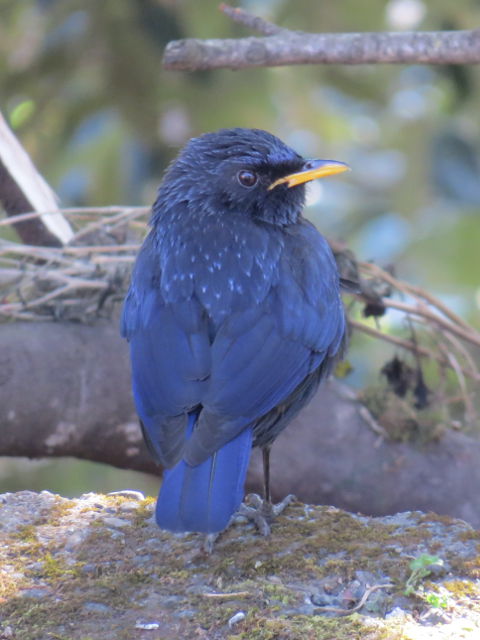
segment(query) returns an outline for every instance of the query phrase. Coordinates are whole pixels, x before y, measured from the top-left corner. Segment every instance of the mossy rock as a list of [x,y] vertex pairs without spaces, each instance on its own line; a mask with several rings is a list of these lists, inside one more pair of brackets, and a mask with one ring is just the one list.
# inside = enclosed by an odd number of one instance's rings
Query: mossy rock
[[[185,638],[283,640],[297,639],[364,640],[434,638],[478,638],[480,633],[479,588],[480,534],[461,521],[414,511],[375,519],[328,507],[314,507],[295,502],[274,522],[270,538],[262,538],[250,524],[239,521],[218,538],[210,555],[203,550],[203,537],[196,534],[173,535],[158,529],[152,521],[154,500],[89,494],[72,501],[49,493],[24,492],[0,496],[1,579],[0,584],[0,637],[40,640],[51,638],[74,640],[150,638],[154,640]],[[441,559],[443,567],[427,567],[407,597],[404,586],[412,575],[411,560],[429,554]],[[436,634],[425,636],[427,628]]]

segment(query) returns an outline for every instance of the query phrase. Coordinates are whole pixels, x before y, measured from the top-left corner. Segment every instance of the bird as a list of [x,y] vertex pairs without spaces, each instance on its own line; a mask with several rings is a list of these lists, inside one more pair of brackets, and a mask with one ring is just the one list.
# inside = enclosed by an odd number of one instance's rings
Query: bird
[[327,376],[345,344],[346,320],[340,293],[340,277],[328,242],[303,215],[306,182],[348,170],[346,163],[323,159],[307,160],[271,133],[261,129],[229,128],[191,138],[165,172],[151,213],[150,229],[137,256],[122,312],[121,333],[129,343],[134,400],[146,446],[165,471],[155,510],[158,527],[171,531],[215,534],[224,530],[242,504],[245,481],[252,445],[263,450],[265,492],[261,517],[274,514],[269,485],[269,460],[271,443],[314,394],[321,380]]

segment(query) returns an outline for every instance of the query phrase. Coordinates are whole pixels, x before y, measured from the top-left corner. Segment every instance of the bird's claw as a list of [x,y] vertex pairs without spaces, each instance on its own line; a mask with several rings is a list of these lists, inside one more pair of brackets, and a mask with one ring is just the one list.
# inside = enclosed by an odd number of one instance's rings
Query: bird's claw
[[[292,494],[287,495],[283,500],[275,504],[265,500],[258,495],[253,493],[247,495],[236,513],[231,519],[225,530],[228,529],[235,520],[237,516],[242,516],[249,520],[253,521],[260,533],[264,536],[269,536],[271,532],[270,525],[274,518],[283,512],[284,509],[292,502],[296,500],[296,496]],[[223,531],[206,534],[202,547],[203,551],[209,555],[212,553],[215,543],[223,532]]]
[[249,520],[253,521],[260,533],[265,536],[269,536],[271,531],[270,525],[274,518],[280,514],[296,497],[292,494],[287,495],[281,502],[274,504],[261,498],[258,494],[250,494],[246,496],[245,501],[240,506],[237,514],[245,517]]
[[275,517],[283,512],[286,507],[297,499],[294,494],[289,494],[284,497],[281,501],[275,504],[271,504],[272,511],[273,517]]
[[269,536],[271,531],[269,523],[267,519],[260,509],[255,508],[242,503],[237,511],[237,515],[243,516],[249,520],[253,521],[260,533],[264,536]]
[[217,532],[215,533],[210,533],[206,535],[202,546],[204,552],[209,555],[213,552],[213,548],[216,541],[221,534],[223,532]]

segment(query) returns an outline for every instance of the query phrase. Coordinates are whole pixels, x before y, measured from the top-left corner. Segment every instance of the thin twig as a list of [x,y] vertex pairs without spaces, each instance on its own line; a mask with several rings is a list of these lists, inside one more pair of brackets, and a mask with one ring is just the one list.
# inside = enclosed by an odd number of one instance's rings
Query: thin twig
[[47,262],[51,261],[66,264],[70,264],[70,260],[62,254],[62,250],[51,247],[45,247],[30,245],[20,245],[17,243],[6,241],[2,239],[0,242],[0,256],[11,254],[18,255],[22,259],[30,258]]
[[240,592],[218,593],[203,593],[202,596],[207,598],[216,599],[232,599],[248,597],[252,596],[251,592],[245,591],[238,591]]
[[445,349],[445,354],[457,376],[460,389],[462,393],[462,398],[465,409],[465,416],[467,424],[472,424],[476,417],[476,412],[468,391],[465,378],[461,367],[453,353]]
[[433,313],[426,306],[415,306],[400,301],[384,298],[381,302],[387,307],[403,311],[403,312],[422,317],[427,319],[442,328],[477,346],[480,346],[480,335],[471,328],[466,329],[444,319],[437,314]]
[[114,215],[110,216],[108,219],[102,218],[84,227],[75,234],[72,240],[72,243],[78,242],[79,239],[100,229],[111,231],[120,224],[125,224],[130,220],[143,216],[145,212],[141,209],[129,209],[127,208]]
[[222,2],[219,6],[220,11],[221,11],[235,22],[244,26],[254,31],[261,33],[266,36],[269,36],[283,32],[283,28],[258,16],[253,15],[242,9],[237,7],[233,7]]
[[388,433],[375,419],[372,414],[367,407],[360,404],[359,407],[359,414],[371,429],[375,433],[383,439],[388,440]]
[[68,246],[63,248],[64,253],[67,254],[79,256],[89,256],[90,254],[101,253],[117,253],[130,252],[137,253],[140,247],[140,244],[130,244],[118,245],[94,245],[75,247]]
[[385,584],[381,584],[373,585],[367,588],[359,602],[353,607],[348,609],[331,606],[326,606],[316,607],[315,611],[316,613],[331,612],[336,613],[340,615],[349,615],[359,610],[363,607],[370,596],[374,591],[381,589],[389,589],[395,586],[392,584],[389,583]]
[[117,265],[121,263],[125,263],[132,264],[134,263],[136,259],[134,255],[120,256],[117,255],[113,256],[105,256],[101,255],[99,256],[92,256],[91,260],[92,264],[102,265],[103,264],[107,265],[108,264]]
[[438,350],[442,352],[448,360],[451,368],[455,373],[461,393],[461,400],[465,410],[465,424],[473,424],[477,418],[477,413],[470,395],[465,378],[466,372],[462,367],[454,354],[445,342],[449,342],[458,352],[468,364],[471,372],[476,379],[480,379],[480,374],[473,360],[468,352],[464,347],[459,340],[447,332],[439,332],[434,330],[434,328],[424,321],[425,329],[431,333],[435,341],[438,346]]
[[[451,351],[445,343],[446,341],[450,343],[469,367],[466,371],[462,367],[462,373],[474,379],[480,379],[480,372],[468,350],[458,338],[447,331],[440,330],[436,327],[431,325],[426,319],[417,319],[417,322],[422,323],[424,330],[428,332],[436,345],[438,345],[438,349],[443,351],[445,353]],[[470,376],[465,372],[470,372]]]
[[120,206],[90,207],[78,208],[64,208],[53,211],[37,212],[28,212],[5,218],[0,221],[0,226],[4,226],[16,224],[24,222],[50,214],[61,213],[67,217],[70,216],[99,215],[101,216],[119,214],[127,210],[131,213],[140,215],[144,214],[146,215],[151,211],[151,207],[128,207]]
[[42,305],[55,299],[62,297],[65,293],[82,289],[95,290],[104,290],[109,287],[107,282],[83,281],[74,281],[57,288],[44,295],[26,302],[10,303],[4,304],[0,306],[1,310],[7,313],[17,310],[24,309],[31,309]]
[[427,291],[409,283],[399,280],[376,264],[364,262],[358,262],[359,270],[366,272],[375,277],[380,278],[396,289],[419,299],[426,301],[440,311],[453,322],[469,330],[471,329],[467,323],[439,300]]
[[[349,319],[349,325],[366,334],[407,350],[413,353],[417,352],[419,356],[430,358],[442,365],[448,367],[450,363],[446,357],[437,354],[431,350],[423,346],[414,344],[413,342],[388,334],[382,332],[361,322],[357,321],[353,319]],[[476,375],[469,370],[462,368],[462,371],[465,376],[471,379],[480,380],[480,375]]]

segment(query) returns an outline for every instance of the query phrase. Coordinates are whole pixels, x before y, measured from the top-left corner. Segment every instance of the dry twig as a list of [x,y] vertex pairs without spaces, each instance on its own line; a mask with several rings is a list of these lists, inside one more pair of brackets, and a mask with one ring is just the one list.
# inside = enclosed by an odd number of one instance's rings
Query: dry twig
[[332,606],[325,606],[317,607],[316,611],[320,613],[327,612],[335,613],[339,615],[350,615],[359,610],[363,607],[372,593],[377,590],[382,589],[390,589],[395,586],[392,584],[389,583],[385,584],[379,584],[368,587],[366,589],[358,603],[353,607],[348,609]]

